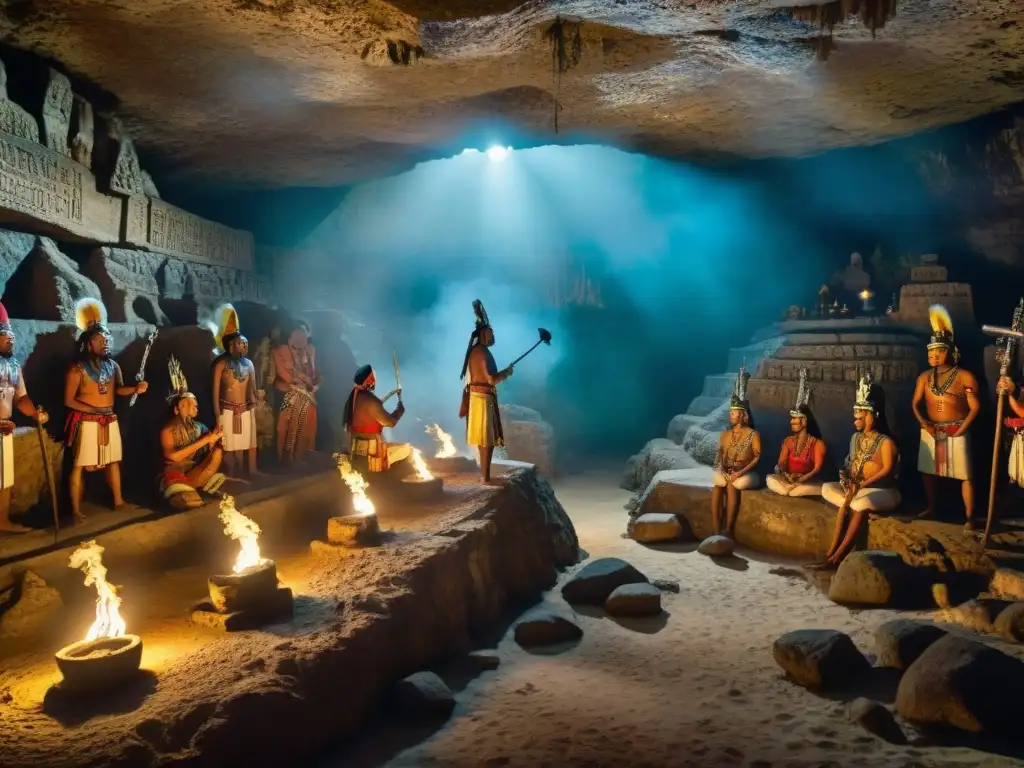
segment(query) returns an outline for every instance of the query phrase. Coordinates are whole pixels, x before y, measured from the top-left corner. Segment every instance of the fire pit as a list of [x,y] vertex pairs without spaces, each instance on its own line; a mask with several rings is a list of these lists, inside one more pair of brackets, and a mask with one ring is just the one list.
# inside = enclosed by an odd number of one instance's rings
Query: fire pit
[[432,436],[437,442],[437,450],[429,465],[434,471],[449,474],[475,473],[479,471],[479,466],[475,459],[459,454],[451,435],[443,430],[438,424],[433,424],[426,427],[426,432]]
[[76,693],[105,691],[126,681],[137,673],[141,665],[143,645],[139,636],[126,633],[126,624],[118,612],[121,601],[114,587],[106,579],[106,569],[101,562],[104,548],[91,540],[78,548],[70,558],[70,567],[84,570],[86,587],[95,583],[97,591],[96,618],[87,632],[85,640],[73,643],[57,651],[54,659],[63,676],[61,689]]
[[220,517],[228,536],[239,541],[241,549],[231,574],[213,575],[208,581],[210,599],[194,607],[191,619],[196,623],[229,631],[244,630],[288,620],[293,616],[293,597],[291,589],[279,586],[275,562],[261,557],[258,544],[259,526],[252,520],[238,512],[231,496],[223,496]]
[[411,500],[420,501],[427,501],[438,500],[443,496],[444,490],[442,478],[434,476],[430,471],[418,449],[413,448],[411,460],[416,472],[415,475],[405,478],[401,481],[400,485],[403,496]]

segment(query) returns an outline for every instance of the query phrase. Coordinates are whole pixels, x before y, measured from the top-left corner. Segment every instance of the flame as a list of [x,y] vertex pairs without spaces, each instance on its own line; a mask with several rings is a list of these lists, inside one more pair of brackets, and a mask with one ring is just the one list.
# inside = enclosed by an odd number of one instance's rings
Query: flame
[[433,424],[426,427],[425,431],[433,437],[438,443],[438,448],[434,458],[448,458],[455,457],[458,452],[452,439],[451,435],[442,430],[438,424]]
[[870,290],[866,289],[859,293],[859,297],[863,300],[867,300],[873,297],[873,295]]
[[81,545],[71,556],[69,567],[81,569],[85,574],[85,586],[95,584],[98,595],[96,603],[96,618],[86,634],[86,643],[97,639],[121,637],[126,633],[126,624],[118,612],[122,600],[117,596],[115,587],[106,580],[107,569],[102,564],[103,547],[94,540]]
[[233,497],[225,494],[220,503],[220,512],[219,517],[224,526],[224,533],[231,538],[239,541],[241,550],[232,569],[236,573],[240,573],[247,569],[260,564],[262,560],[258,543],[258,537],[261,531],[257,523],[237,511]]
[[418,449],[414,448],[412,450],[412,462],[415,469],[420,480],[429,480],[433,479],[433,476],[426,464],[421,453]]
[[375,514],[375,508],[372,502],[367,496],[365,492],[369,485],[359,472],[354,469],[345,454],[336,454],[337,466],[340,474],[353,496],[353,507],[356,513],[367,516]]

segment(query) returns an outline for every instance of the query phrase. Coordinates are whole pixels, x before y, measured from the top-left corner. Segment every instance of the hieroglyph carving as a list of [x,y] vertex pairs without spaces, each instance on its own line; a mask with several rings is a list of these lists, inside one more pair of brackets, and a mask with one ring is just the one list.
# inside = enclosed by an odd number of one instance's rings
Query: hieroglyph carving
[[920,265],[911,267],[911,282],[944,282],[948,280],[948,271],[946,267],[935,265]]
[[858,344],[840,345],[827,344],[823,345],[810,345],[784,346],[775,353],[775,357],[782,359],[805,360],[852,359],[869,359],[874,358],[893,359],[915,359],[918,353],[916,348],[911,346],[890,344]]
[[896,382],[912,380],[916,377],[919,371],[916,360],[901,360],[897,361],[870,359],[834,361],[830,360],[783,360],[771,358],[761,362],[757,374],[759,378],[773,380],[798,381],[800,368],[806,368],[808,372],[808,379],[813,382],[855,382],[865,373],[870,372],[877,382]]
[[972,290],[970,285],[965,283],[948,283],[912,283],[903,286],[900,293],[899,308],[899,317],[902,322],[911,323],[926,323],[928,319],[928,308],[931,304],[940,303],[947,308],[955,320],[963,318],[974,319]]
[[70,127],[73,96],[70,81],[60,72],[50,68],[49,78],[44,97],[42,112],[46,146],[55,151],[70,157],[71,153],[68,141]]
[[112,191],[127,195],[139,195],[144,194],[141,166],[132,140],[127,136],[121,136],[118,140],[118,150],[109,186]]
[[147,244],[150,248],[191,261],[243,270],[251,270],[253,265],[253,239],[251,233],[227,227],[191,214],[159,200],[149,200],[149,235]]

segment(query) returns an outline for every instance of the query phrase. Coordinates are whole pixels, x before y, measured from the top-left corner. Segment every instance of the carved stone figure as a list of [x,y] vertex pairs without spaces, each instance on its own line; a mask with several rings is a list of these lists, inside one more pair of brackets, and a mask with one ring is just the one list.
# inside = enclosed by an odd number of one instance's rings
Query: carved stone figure
[[71,84],[67,77],[51,67],[42,107],[45,145],[49,148],[66,156],[71,156],[71,150],[69,146],[69,138],[73,98]]
[[95,142],[93,109],[90,102],[81,96],[74,95],[74,109],[72,114],[71,137],[70,147],[72,159],[88,168],[92,168],[92,154]]

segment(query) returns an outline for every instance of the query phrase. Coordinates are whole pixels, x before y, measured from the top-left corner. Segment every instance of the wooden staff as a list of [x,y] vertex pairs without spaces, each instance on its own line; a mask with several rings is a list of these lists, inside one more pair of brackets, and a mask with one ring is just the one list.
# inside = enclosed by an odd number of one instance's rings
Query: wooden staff
[[[1013,361],[1013,354],[1016,346],[1024,336],[1020,329],[1024,321],[1024,297],[1014,312],[1010,329],[985,325],[981,328],[983,333],[1000,337],[997,341],[997,348],[1002,342],[1002,349],[997,350],[997,358],[1000,364],[999,378],[1007,377]],[[994,514],[998,476],[998,467],[1002,435],[1004,410],[1007,393],[997,389],[997,401],[995,435],[993,448],[986,524],[982,541],[982,552],[988,548]]]
[[59,518],[58,500],[52,470],[46,448],[42,424],[37,408],[36,427],[37,435],[41,452],[44,472],[51,498],[51,503],[54,525],[54,543],[58,541],[60,527]]

